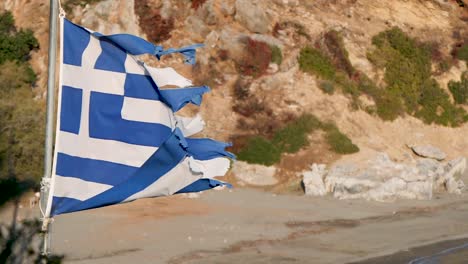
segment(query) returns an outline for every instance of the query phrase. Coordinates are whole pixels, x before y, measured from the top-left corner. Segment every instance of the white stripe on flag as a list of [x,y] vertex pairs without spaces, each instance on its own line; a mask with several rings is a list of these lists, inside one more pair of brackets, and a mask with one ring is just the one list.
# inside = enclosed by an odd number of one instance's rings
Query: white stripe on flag
[[83,137],[69,132],[59,131],[60,142],[57,151],[73,156],[84,158],[94,159],[118,163],[135,167],[141,167],[146,161],[158,148],[154,147],[135,145],[117,141]]
[[136,59],[132,56],[128,54],[127,55],[125,62],[125,70],[127,73],[134,74],[145,75],[145,71],[143,66],[138,63]]
[[87,46],[82,55],[82,65],[81,67],[89,69],[93,69],[95,66],[96,62],[102,51],[101,44],[100,46],[100,41],[95,37],[91,35],[90,40]]
[[[203,161],[190,158],[185,158],[183,161],[155,182],[143,190],[129,197],[124,201],[129,201],[141,198],[171,195],[198,180],[202,178],[211,178],[215,176],[224,176],[230,165],[230,161],[226,158],[217,158]],[[195,173],[192,167],[195,160],[197,169],[201,169],[203,173],[199,172]]]
[[205,125],[205,123],[201,116],[197,114],[195,117],[191,118],[175,115],[176,121],[177,119],[177,127],[181,130],[184,135],[184,136],[188,137],[197,133],[198,133],[204,129]]
[[70,177],[63,177],[55,174],[55,181],[54,196],[59,197],[63,197],[76,199],[82,201],[86,200],[99,194],[113,187],[110,185],[92,182],[85,181],[81,179]]
[[77,88],[111,94],[122,95],[124,94],[124,89],[126,74],[122,73],[109,71],[94,69],[89,69],[78,66],[63,64],[63,72],[62,85]]
[[155,68],[147,66],[146,65],[146,69],[157,85],[157,86],[161,88],[165,86],[172,86],[183,87],[192,86],[192,82],[175,71],[174,69],[170,67],[164,68]]
[[126,97],[125,96],[121,113],[123,119],[142,122],[154,123],[158,123],[169,127],[174,128],[175,121],[173,118],[173,114],[170,108],[160,101],[134,98]]

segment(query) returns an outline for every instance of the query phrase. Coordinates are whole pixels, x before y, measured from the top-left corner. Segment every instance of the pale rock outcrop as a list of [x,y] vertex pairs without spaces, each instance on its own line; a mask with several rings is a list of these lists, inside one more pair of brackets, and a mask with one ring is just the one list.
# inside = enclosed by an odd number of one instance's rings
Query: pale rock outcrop
[[306,195],[317,196],[321,196],[326,195],[327,191],[324,184],[323,179],[326,173],[326,165],[324,164],[313,164],[311,167],[311,171],[304,172],[303,177],[303,181]]
[[268,32],[270,28],[270,20],[271,20],[265,11],[266,9],[259,5],[259,3],[255,1],[245,0],[237,0],[235,4],[236,12],[235,19],[249,30],[253,32],[262,34]]
[[[374,159],[369,161],[364,168],[359,168],[352,164],[348,164],[332,166],[327,172],[323,165],[312,165],[311,170],[303,173],[303,179],[306,195],[323,195],[328,192],[338,199],[354,199],[359,198],[378,201],[392,201],[399,198],[426,200],[432,199],[433,192],[446,192],[456,194],[461,194],[465,187],[463,181],[459,178],[466,168],[466,158],[455,159],[445,164],[432,159],[423,158],[411,163],[399,163],[392,161],[386,153],[379,153]],[[325,187],[325,192],[322,191],[321,186]]]
[[413,146],[411,147],[415,154],[419,155],[418,156],[435,159],[440,161],[445,159],[446,158],[446,154],[444,152],[437,148],[433,146],[429,145],[424,145],[422,146]]
[[187,31],[199,36],[203,38],[207,36],[210,32],[210,30],[207,26],[204,21],[197,16],[190,16],[185,20],[185,27]]
[[272,166],[266,166],[254,164],[249,164],[245,162],[240,161],[236,161],[233,166],[232,171],[236,178],[242,182],[251,185],[264,186],[273,185],[278,182],[274,176],[276,172],[276,168]]

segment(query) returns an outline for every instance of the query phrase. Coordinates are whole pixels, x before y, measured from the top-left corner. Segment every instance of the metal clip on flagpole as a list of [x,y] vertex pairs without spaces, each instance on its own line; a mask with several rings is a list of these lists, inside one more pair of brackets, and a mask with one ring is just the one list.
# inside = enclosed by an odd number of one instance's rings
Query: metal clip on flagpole
[[44,173],[41,184],[41,197],[40,206],[42,217],[42,230],[44,233],[44,238],[42,252],[43,255],[49,255],[50,239],[50,232],[49,228],[52,221],[49,211],[47,208],[49,196],[52,166],[53,146],[54,111],[54,106],[55,102],[54,98],[55,90],[56,53],[57,49],[57,31],[59,8],[58,0],[50,0],[49,36],[48,67],[47,105],[46,131],[45,146]]

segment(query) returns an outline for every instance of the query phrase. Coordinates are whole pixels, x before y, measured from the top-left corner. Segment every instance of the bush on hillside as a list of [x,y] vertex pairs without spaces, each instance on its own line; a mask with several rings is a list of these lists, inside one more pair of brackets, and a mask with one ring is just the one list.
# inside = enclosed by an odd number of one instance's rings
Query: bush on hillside
[[13,15],[9,12],[5,12],[0,15],[0,65],[6,61],[11,60],[16,60],[24,62],[28,60],[29,58],[30,51],[39,47],[38,41],[35,38],[31,30],[15,30]]
[[257,78],[264,74],[268,68],[269,65],[272,60],[272,52],[271,48],[267,43],[249,38],[248,37],[246,45],[246,50],[245,54],[242,58],[238,64],[239,72],[243,75],[251,76]]
[[282,51],[281,50],[278,46],[274,45],[271,45],[270,47],[272,54],[271,61],[272,63],[276,63],[277,65],[281,65],[283,59],[282,55]]
[[249,163],[267,165],[265,166],[270,166],[278,162],[281,157],[281,153],[275,145],[271,143],[268,139],[259,136],[255,136],[250,138],[247,143],[245,147],[237,153],[237,158],[240,160],[245,161]]
[[324,53],[319,50],[309,46],[301,49],[300,54],[298,59],[299,63],[299,66],[302,71],[315,74],[327,80],[333,80],[335,77],[336,71],[334,66],[329,58]]
[[454,100],[457,104],[468,104],[468,71],[464,71],[466,72],[462,73],[461,80],[462,81],[458,82],[452,80],[448,83],[448,87],[453,96]]

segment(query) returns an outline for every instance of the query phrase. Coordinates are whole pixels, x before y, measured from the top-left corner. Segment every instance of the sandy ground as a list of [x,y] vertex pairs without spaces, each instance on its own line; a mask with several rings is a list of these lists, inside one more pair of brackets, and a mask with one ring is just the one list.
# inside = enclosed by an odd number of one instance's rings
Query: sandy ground
[[[237,188],[233,190],[209,191],[194,200],[180,195],[170,197],[140,200],[130,203],[64,215],[56,217],[53,226],[52,249],[54,253],[65,254],[65,263],[218,263],[349,263],[403,251],[409,252],[409,258],[439,251],[440,247],[426,247],[423,251],[411,250],[419,246],[468,236],[468,191],[459,196],[438,195],[432,201],[413,201],[403,200],[392,203],[381,203],[358,200],[341,201],[328,197],[317,198],[294,195],[277,195],[258,190]],[[12,219],[5,209],[0,215],[2,220]],[[20,213],[21,218],[29,211],[25,204]],[[363,262],[368,263],[408,263],[388,260],[385,262]],[[464,178],[468,183],[468,172]],[[443,262],[448,263],[464,263],[460,262]]]

